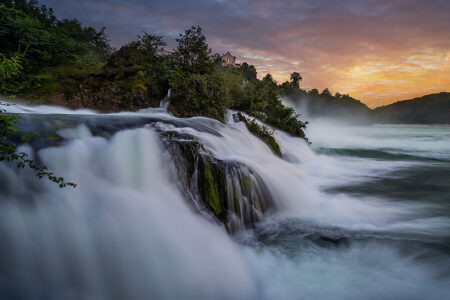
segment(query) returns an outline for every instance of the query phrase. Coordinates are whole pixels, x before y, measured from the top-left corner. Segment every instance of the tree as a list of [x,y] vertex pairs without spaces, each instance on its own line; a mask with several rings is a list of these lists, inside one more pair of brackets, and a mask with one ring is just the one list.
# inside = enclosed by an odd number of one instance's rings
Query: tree
[[22,69],[23,69],[20,57],[18,56],[14,56],[8,59],[8,58],[1,54],[0,55],[0,92],[12,93],[17,92],[15,91],[21,87],[16,81],[21,74]]
[[291,83],[288,81],[284,81],[286,82],[283,82],[281,86],[283,89],[288,90],[291,88]]
[[14,24],[17,29],[18,41],[18,48],[17,52],[24,57],[26,56],[31,46],[31,50],[37,50],[36,48],[44,47],[48,45],[50,37],[50,33],[48,31],[41,29],[40,23],[37,19],[33,19],[28,16],[24,18],[20,18],[16,19]]
[[118,50],[112,53],[108,60],[108,65],[116,67],[132,67],[141,66],[146,64],[153,64],[159,62],[164,51],[164,47],[166,44],[163,36],[155,34],[151,34],[144,32],[143,36],[138,36],[138,39],[123,46]]
[[217,67],[221,67],[222,65],[222,55],[218,53],[214,53],[211,55],[211,59],[213,62]]
[[144,33],[142,36],[138,36],[138,48],[142,51],[147,55],[153,57],[157,57],[163,54],[164,50],[164,48],[167,44],[164,40],[164,36],[156,34],[151,34],[144,31]]
[[340,99],[341,99],[343,95],[338,92],[336,92],[335,97],[335,98],[339,100]]
[[272,75],[269,73],[267,73],[266,76],[263,77],[262,82],[268,84],[273,84],[277,85],[276,84],[275,80],[274,80]]
[[291,87],[299,89],[300,87],[300,82],[302,81],[302,77],[298,72],[294,72],[290,74],[290,78],[291,82],[290,81]]
[[256,68],[252,65],[247,65],[249,64],[245,62],[243,63],[242,63],[239,69],[241,72],[245,80],[252,82],[256,81],[257,79],[257,73]]
[[9,57],[16,55],[21,55],[23,67],[27,70],[28,75],[38,74],[47,68],[63,64],[68,65],[82,61],[95,60],[95,63],[103,63],[112,51],[104,28],[98,31],[91,27],[84,27],[77,19],[67,20],[57,20],[52,10],[43,5],[39,5],[37,1],[13,0],[2,0],[0,4],[0,53]]
[[332,96],[332,95],[328,88],[326,88],[322,91],[321,96],[329,97]]
[[174,66],[188,73],[197,73],[202,74],[210,72],[212,69],[213,64],[212,57],[212,51],[209,47],[203,34],[200,26],[193,26],[190,28],[185,30],[184,34],[180,34],[180,38],[176,39],[178,45],[176,49],[172,54],[172,62]]
[[219,72],[214,72],[206,74],[185,74],[181,72],[176,72],[172,78],[171,85],[171,90],[169,111],[176,115],[181,117],[202,116],[206,116],[223,121],[226,109],[229,105],[231,101],[228,90],[223,75]]
[[310,94],[315,95],[319,95],[319,93],[318,89],[314,88],[315,89],[311,89],[309,92]]

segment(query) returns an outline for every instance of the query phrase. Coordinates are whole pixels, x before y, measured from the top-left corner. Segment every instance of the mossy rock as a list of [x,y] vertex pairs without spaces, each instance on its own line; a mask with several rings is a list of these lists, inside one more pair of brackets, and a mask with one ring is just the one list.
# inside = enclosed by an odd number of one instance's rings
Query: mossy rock
[[257,123],[255,119],[248,121],[247,118],[240,113],[238,113],[238,119],[246,124],[247,129],[252,133],[259,138],[271,149],[273,153],[279,157],[281,157],[281,150],[279,145],[276,140],[273,136],[273,132],[271,132],[269,128],[264,125],[261,125]]
[[226,229],[231,233],[238,231],[239,229],[252,227],[264,213],[272,208],[273,202],[268,191],[263,182],[251,169],[241,163],[218,160],[209,153],[193,136],[168,131],[162,133],[167,146],[174,159],[177,170],[177,178],[181,180],[182,188],[187,198],[196,203],[194,207],[206,210],[218,221],[225,225]]
[[170,102],[168,109],[169,112],[173,115],[180,118],[193,117],[201,116],[211,118],[219,121],[223,123],[224,121],[224,111],[211,107],[196,110],[188,106],[190,105],[178,105],[174,103]]
[[207,167],[204,172],[203,183],[201,184],[203,187],[203,195],[205,200],[212,209],[215,215],[219,217],[223,211],[224,207],[223,206],[223,201],[220,196],[219,191],[219,187],[215,179],[212,174],[211,169],[210,171]]

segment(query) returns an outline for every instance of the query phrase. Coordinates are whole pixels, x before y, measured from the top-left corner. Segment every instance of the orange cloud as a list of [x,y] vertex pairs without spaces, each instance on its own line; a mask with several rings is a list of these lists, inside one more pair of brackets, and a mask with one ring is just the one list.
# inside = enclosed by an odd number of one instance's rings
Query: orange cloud
[[289,80],[290,71],[300,70],[304,78],[303,88],[308,90],[312,88],[324,89],[328,88],[333,92],[347,93],[363,101],[370,107],[375,107],[388,104],[399,100],[412,98],[435,92],[450,91],[450,50],[427,48],[420,51],[409,51],[407,50],[381,53],[377,55],[357,55],[349,53],[350,58],[340,55],[317,55],[321,60],[306,63],[299,61],[286,62],[283,57],[271,56],[263,53],[250,55],[244,58],[255,64],[260,72],[258,76],[263,77],[266,73],[270,73],[280,82]]
[[363,100],[368,105],[372,107],[388,104],[396,100],[411,98],[430,93],[450,90],[450,52],[442,52],[438,50],[427,49],[418,54],[409,55],[393,60],[386,60],[374,58],[353,64],[327,78],[327,82],[332,90],[349,93],[355,97]]

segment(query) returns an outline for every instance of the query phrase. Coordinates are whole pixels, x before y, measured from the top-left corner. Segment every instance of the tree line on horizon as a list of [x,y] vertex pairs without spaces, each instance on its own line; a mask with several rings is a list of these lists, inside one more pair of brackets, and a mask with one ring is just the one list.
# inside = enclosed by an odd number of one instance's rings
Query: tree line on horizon
[[[85,27],[76,19],[68,19],[58,20],[55,16],[52,8],[39,4],[37,0],[1,0],[0,5],[1,9],[0,24],[0,38],[2,38],[2,44],[0,48],[0,59],[2,63],[2,83],[0,91],[4,93],[18,92],[26,89],[40,80],[43,76],[24,76],[40,74],[40,69],[67,64],[67,62],[84,64],[84,67],[92,67],[99,63],[104,63],[112,53],[117,52],[111,46],[104,27],[98,31],[91,27]],[[298,72],[293,72],[291,76],[291,82],[284,82],[281,86],[285,88],[294,87],[298,88],[302,78]],[[319,95],[328,96],[332,95],[327,88]],[[310,94],[319,94],[318,89],[311,89]],[[162,36],[158,36],[159,41],[163,43]],[[213,54],[213,59],[217,59],[218,54]],[[336,92],[336,98],[343,96]],[[245,62],[243,68],[249,67]],[[182,55],[178,59],[185,59]],[[180,60],[180,64],[186,63]]]

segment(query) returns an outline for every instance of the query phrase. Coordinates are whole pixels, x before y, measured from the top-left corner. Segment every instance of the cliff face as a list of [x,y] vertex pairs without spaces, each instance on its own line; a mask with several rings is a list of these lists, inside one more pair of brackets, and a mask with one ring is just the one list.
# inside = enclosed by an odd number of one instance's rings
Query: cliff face
[[60,105],[72,108],[89,108],[104,112],[135,111],[139,109],[159,106],[159,102],[165,95],[169,87],[165,85],[163,90],[156,89],[153,84],[150,84],[142,71],[138,68],[131,67],[127,68],[114,68],[106,66],[99,72],[86,74],[83,76],[76,76],[72,74],[61,76],[60,83],[62,88],[61,92],[47,98],[45,102],[49,104]]
[[389,105],[379,107],[373,110],[373,115],[374,121],[379,123],[416,124],[450,124],[450,93],[446,92],[441,92],[443,93],[432,94],[408,100],[399,101]]

